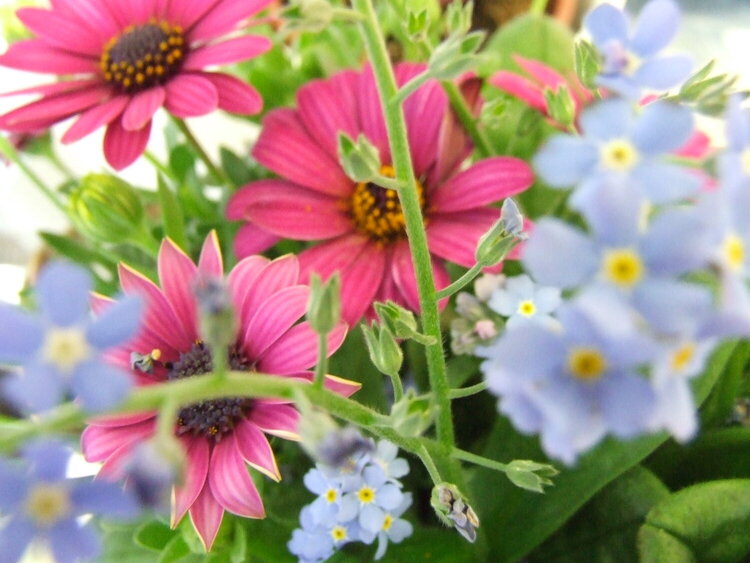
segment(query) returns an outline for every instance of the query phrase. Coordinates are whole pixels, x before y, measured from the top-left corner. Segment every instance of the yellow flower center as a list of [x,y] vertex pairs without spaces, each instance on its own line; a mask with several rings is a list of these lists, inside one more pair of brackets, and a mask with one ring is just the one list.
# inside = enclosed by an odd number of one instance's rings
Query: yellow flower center
[[734,234],[728,234],[722,245],[722,249],[726,264],[734,271],[741,269],[745,259],[745,245],[741,238]]
[[75,328],[54,328],[48,331],[42,349],[42,354],[45,360],[53,365],[60,371],[67,374],[71,373],[79,364],[91,356],[91,349],[82,330]]
[[633,168],[637,162],[639,157],[637,149],[627,139],[615,139],[605,144],[600,150],[601,161],[604,166],[611,169],[623,172],[627,171]]
[[536,308],[534,302],[530,300],[526,300],[519,303],[517,311],[520,314],[524,316],[529,317],[535,314]]
[[[366,183],[360,182],[355,187],[348,204],[351,216],[357,229],[377,242],[382,244],[392,242],[405,236],[405,221],[397,192],[392,189],[384,188],[370,182]],[[380,172],[382,176],[391,178],[395,177],[395,170],[390,166],[382,166]],[[417,181],[417,189],[421,207],[424,208],[424,191],[422,185]]]
[[636,55],[629,51],[627,54],[625,68],[623,69],[623,73],[629,76],[631,76],[639,69],[642,64],[642,59]]
[[375,490],[367,486],[363,486],[357,493],[357,497],[362,504],[368,504],[374,502],[375,498]]
[[72,508],[68,492],[63,486],[50,484],[40,484],[33,487],[28,494],[24,504],[24,511],[39,527],[49,527],[70,514]]
[[642,278],[644,273],[644,265],[638,253],[632,249],[626,248],[619,249],[611,249],[605,252],[602,265],[604,277],[610,282],[621,287],[628,288],[633,286],[639,282]]
[[106,44],[100,58],[100,68],[105,80],[118,88],[121,92],[133,94],[154,86],[163,84],[180,70],[187,53],[187,49],[181,27],[152,19],[149,23],[136,26],[128,26],[122,33],[111,38]]
[[593,381],[599,379],[607,368],[607,361],[598,349],[591,347],[573,347],[568,354],[567,363],[568,369],[572,375],[578,379],[585,381]]
[[394,519],[393,519],[392,515],[386,513],[382,529],[385,531],[389,530],[392,525]]
[[740,155],[740,161],[742,172],[746,175],[750,176],[750,148],[745,148]]
[[337,491],[334,489],[328,489],[325,494],[325,498],[328,503],[333,503],[337,500],[338,496]]
[[348,536],[346,529],[342,526],[335,526],[330,533],[332,538],[334,542],[338,543],[346,540]]
[[686,368],[693,358],[695,354],[695,343],[689,342],[679,347],[672,355],[671,362],[672,371],[681,372]]

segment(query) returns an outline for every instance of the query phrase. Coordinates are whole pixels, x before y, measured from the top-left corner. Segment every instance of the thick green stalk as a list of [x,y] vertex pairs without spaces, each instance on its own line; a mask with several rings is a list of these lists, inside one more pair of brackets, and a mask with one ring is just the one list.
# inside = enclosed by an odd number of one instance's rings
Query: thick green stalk
[[396,178],[400,183],[399,197],[405,220],[407,235],[414,265],[420,300],[421,316],[424,334],[435,337],[435,343],[426,347],[427,361],[431,387],[433,394],[438,441],[447,448],[452,448],[454,441],[454,433],[449,396],[449,388],[443,351],[436,292],[426,234],[411,159],[403,109],[400,104],[390,104],[396,98],[398,89],[378,21],[371,0],[354,0],[353,6],[366,17],[362,25],[365,44],[373,68],[385,115],[386,124]]
[[494,152],[491,144],[484,132],[478,126],[477,121],[468,106],[458,87],[454,82],[448,81],[442,81],[442,86],[447,95],[453,109],[462,125],[471,138],[480,157],[485,158],[491,156]]
[[318,333],[318,358],[314,374],[314,386],[319,389],[323,388],[325,376],[328,368],[328,355],[327,351],[328,337],[326,333],[320,332],[322,333]]

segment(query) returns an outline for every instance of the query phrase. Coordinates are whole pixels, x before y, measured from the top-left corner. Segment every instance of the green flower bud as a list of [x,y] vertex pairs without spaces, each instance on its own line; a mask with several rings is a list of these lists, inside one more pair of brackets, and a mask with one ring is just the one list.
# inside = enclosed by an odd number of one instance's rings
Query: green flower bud
[[458,34],[462,35],[467,34],[472,24],[473,6],[473,1],[464,2],[461,0],[455,0],[446,7],[444,20],[446,25],[446,35]]
[[385,303],[379,302],[374,305],[375,310],[379,317],[383,325],[387,327],[394,336],[399,339],[413,339],[423,344],[428,345],[434,343],[434,338],[422,334],[417,331],[417,324],[416,319],[413,313],[391,301]]
[[339,159],[347,176],[356,182],[369,182],[373,180],[380,174],[381,168],[380,156],[377,148],[362,134],[358,136],[356,142],[344,133],[339,133],[338,140],[338,151]]
[[544,485],[553,485],[552,481],[548,478],[558,474],[558,470],[551,465],[538,463],[530,460],[514,460],[507,465],[506,475],[513,484],[521,488],[532,491],[542,493]]
[[596,78],[599,73],[600,67],[600,57],[595,47],[590,43],[586,41],[578,41],[575,46],[575,70],[581,82],[586,88],[591,89],[596,88]]
[[97,241],[115,243],[125,242],[141,230],[143,218],[143,208],[136,192],[129,184],[116,177],[104,174],[89,174],[83,178],[78,186],[70,195],[69,205],[72,218],[78,229],[85,235]]
[[569,127],[573,126],[576,116],[576,106],[568,88],[562,84],[555,92],[548,89],[544,92],[545,97],[548,107],[548,111],[551,118],[565,127]]
[[403,360],[403,352],[390,331],[386,326],[380,326],[376,324],[369,326],[362,324],[362,329],[368,349],[370,359],[379,371],[390,376],[394,376],[399,373]]
[[200,276],[196,279],[193,289],[197,301],[199,331],[202,338],[214,352],[225,350],[233,343],[236,338],[238,324],[233,303],[224,279],[208,276]]
[[431,500],[431,504],[440,520],[445,524],[449,526],[453,526],[466,540],[472,543],[476,540],[476,530],[480,525],[480,521],[476,514],[455,485],[448,483],[442,483],[435,486],[432,491]]
[[308,31],[322,31],[330,25],[334,17],[334,7],[326,0],[300,0],[299,4],[300,8],[300,14],[304,23],[304,28]]
[[406,26],[407,32],[412,39],[413,40],[418,40],[424,35],[427,29],[427,9],[423,9],[420,11],[415,13],[410,11],[408,15],[408,20]]
[[340,312],[341,308],[339,296],[340,294],[340,277],[337,273],[323,283],[318,275],[313,275],[311,279],[311,291],[307,307],[307,318],[313,330],[319,334],[329,334],[340,320]]
[[477,60],[476,53],[484,40],[485,34],[481,32],[473,32],[463,36],[457,33],[449,37],[435,48],[428,62],[428,68],[431,76],[440,80],[452,80],[473,67]]
[[514,246],[521,240],[527,238],[523,231],[523,218],[515,203],[510,197],[503,202],[500,219],[480,238],[475,255],[478,264],[485,266],[491,266],[501,262]]
[[430,398],[418,397],[413,389],[408,389],[403,397],[391,407],[391,417],[394,429],[401,435],[415,437],[422,435],[432,424],[434,416],[430,408]]

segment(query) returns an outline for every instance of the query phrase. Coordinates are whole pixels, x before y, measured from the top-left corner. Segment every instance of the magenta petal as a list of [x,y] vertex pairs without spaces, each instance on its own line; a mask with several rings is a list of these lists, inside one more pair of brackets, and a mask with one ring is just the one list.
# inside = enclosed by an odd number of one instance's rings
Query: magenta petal
[[172,1],[168,3],[167,11],[165,16],[168,21],[180,25],[183,29],[187,30],[197,21],[201,19],[206,13],[210,9],[216,4],[217,0],[181,0],[178,2]]
[[299,276],[299,263],[297,257],[291,254],[280,257],[265,265],[255,278],[253,284],[245,289],[244,297],[239,308],[242,319],[249,323],[257,310],[271,295],[284,288],[298,284]]
[[378,247],[375,242],[370,242],[359,255],[341,274],[341,292],[342,316],[345,321],[352,325],[356,324],[372,304],[385,273],[386,261],[386,253],[383,248]]
[[534,182],[534,175],[529,165],[520,159],[509,157],[492,157],[478,162],[466,170],[455,175],[432,194],[431,207],[435,212],[458,211],[472,209],[496,202],[525,190]]
[[104,4],[99,0],[52,0],[53,7],[66,15],[69,19],[74,19],[87,27],[90,31],[98,36],[103,44],[110,38],[116,35],[121,29],[120,24],[114,19],[109,11]]
[[180,322],[183,329],[188,338],[192,341],[198,339],[196,304],[192,286],[198,271],[197,267],[187,255],[169,239],[165,239],[162,243],[158,256],[158,273],[163,293]]
[[135,424],[155,417],[155,413],[152,411],[147,411],[145,412],[135,413],[123,415],[111,415],[99,416],[91,420],[90,419],[90,424],[101,427],[114,427],[134,425]]
[[168,111],[177,117],[184,118],[204,115],[216,109],[218,105],[218,95],[217,90],[213,83],[202,75],[192,74],[180,74],[171,79],[165,86],[166,92],[166,98],[164,106]]
[[472,267],[476,263],[475,254],[478,241],[500,217],[500,210],[496,208],[480,208],[461,212],[445,214],[435,214],[431,215],[427,233],[430,252],[447,260],[468,268]]
[[[242,312],[242,306],[255,282],[256,278],[269,262],[271,261],[264,257],[255,255],[243,259],[232,269],[227,278],[227,282],[229,289],[235,308],[238,312]],[[246,322],[250,319],[241,319],[242,326],[246,326]]]
[[177,525],[189,509],[193,506],[203,489],[209,489],[205,486],[209,468],[210,450],[207,440],[202,437],[187,438],[180,441],[185,445],[187,463],[186,464],[183,484],[174,488],[172,517],[171,522],[172,528]]
[[553,91],[557,90],[561,86],[568,86],[567,82],[564,77],[552,68],[538,61],[515,55],[513,58],[518,65],[529,75],[533,78],[540,84]]
[[86,57],[94,57],[98,59],[101,54],[102,45],[101,38],[87,27],[82,25],[71,19],[62,15],[60,11],[37,8],[22,8],[16,11],[16,15],[34,34],[43,39],[51,45],[66,51],[71,51]]
[[150,135],[151,122],[147,123],[143,128],[137,131],[128,131],[123,128],[119,120],[115,120],[108,125],[104,139],[104,153],[107,161],[115,170],[120,170],[132,164],[144,151]]
[[303,251],[299,256],[300,268],[300,279],[304,283],[308,283],[312,273],[316,273],[325,280],[335,272],[345,270],[362,253],[369,243],[367,238],[359,234],[352,234],[319,244]]
[[205,486],[198,497],[192,505],[190,509],[190,517],[194,527],[200,538],[206,551],[210,551],[218,533],[224,514],[224,510],[213,496],[209,487]]
[[125,443],[116,450],[104,460],[96,476],[97,479],[101,478],[112,481],[117,481],[125,478],[125,468],[136,445],[141,440],[135,440],[130,442]]
[[255,88],[233,76],[222,73],[201,73],[202,76],[212,82],[218,93],[218,107],[228,112],[243,115],[253,115],[260,112],[263,107],[263,100],[261,96]]
[[94,106],[83,112],[71,126],[62,137],[61,141],[66,144],[74,142],[86,136],[102,126],[110,123],[114,120],[119,117],[128,105],[130,98],[124,94],[113,98],[105,102]]
[[184,70],[191,71],[200,70],[208,66],[230,64],[257,56],[267,51],[272,47],[272,43],[267,37],[246,35],[209,45],[200,47],[189,53],[183,66]]
[[[308,322],[304,322],[294,326],[269,347],[260,359],[258,366],[261,372],[273,374],[290,374],[308,369],[317,362],[317,334],[313,331]],[[340,323],[328,334],[328,353],[331,354],[340,347],[346,335],[347,329],[346,323]]]
[[210,39],[226,33],[239,26],[242,20],[255,14],[270,4],[272,0],[221,0],[217,3],[214,3],[210,11],[202,18],[195,20],[197,23],[187,32],[191,41]]
[[101,85],[101,81],[97,79],[83,79],[79,80],[68,80],[29,87],[1,93],[0,97],[5,97],[30,94],[38,94],[42,96],[55,96],[59,94],[75,91],[81,91],[87,89],[96,87]]
[[248,472],[247,468],[238,448],[236,437],[233,433],[214,445],[208,479],[212,494],[222,507],[232,513],[249,518],[262,518],[266,516],[261,498]]
[[64,51],[51,46],[41,39],[30,39],[16,42],[10,46],[6,52],[0,56],[0,65],[27,71],[58,74],[98,73],[98,59],[74,54],[68,51]]
[[263,165],[277,174],[298,184],[326,194],[341,197],[349,195],[353,188],[354,183],[344,174],[337,161],[331,156],[311,138],[295,111],[291,109],[283,108],[270,111],[263,120],[261,134],[252,151],[253,156]]
[[223,261],[218,236],[215,230],[212,230],[206,238],[203,245],[199,259],[198,270],[203,274],[219,278],[223,278],[224,273],[223,266]]
[[83,454],[87,461],[91,462],[104,460],[122,446],[145,438],[153,434],[155,429],[155,418],[148,419],[132,425],[116,427],[109,427],[90,425],[82,432],[81,443]]
[[297,441],[300,438],[298,433],[300,416],[297,410],[293,407],[289,405],[267,404],[256,404],[250,412],[250,420],[265,433],[286,439]]
[[0,127],[7,128],[42,119],[61,120],[98,104],[105,102],[111,94],[110,88],[106,86],[94,86],[66,92],[46,97],[18,108],[1,116],[0,121]]
[[245,258],[266,250],[280,241],[281,237],[274,235],[263,229],[251,223],[247,223],[241,227],[236,236],[233,244],[235,255],[240,259]]
[[276,463],[273,451],[264,433],[253,423],[247,420],[241,420],[234,429],[234,434],[238,450],[244,460],[254,468],[276,481],[281,481],[281,476],[278,467]]
[[388,139],[380,100],[372,69],[368,64],[360,75],[360,84],[358,96],[359,119],[362,130],[366,137],[379,149],[382,163],[391,161]]
[[157,86],[140,92],[132,97],[122,116],[122,127],[128,131],[135,131],[140,129],[148,123],[152,118],[155,112],[161,107],[164,102],[166,95],[164,88]]
[[546,100],[540,87],[527,79],[517,74],[507,71],[499,71],[489,78],[489,83],[501,90],[525,102],[528,106],[541,112],[547,115],[548,109]]
[[292,325],[305,315],[309,293],[309,286],[292,286],[281,289],[273,294],[259,306],[250,320],[244,333],[245,351],[250,358],[259,358],[265,350],[287,331],[291,328]]

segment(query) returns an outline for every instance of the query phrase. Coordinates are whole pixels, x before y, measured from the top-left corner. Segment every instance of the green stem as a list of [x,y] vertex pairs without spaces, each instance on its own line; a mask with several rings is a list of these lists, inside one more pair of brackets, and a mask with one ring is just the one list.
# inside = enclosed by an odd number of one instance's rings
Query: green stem
[[437,292],[438,299],[448,297],[454,294],[470,283],[481,271],[484,266],[480,264],[476,264],[457,280],[441,290]]
[[490,156],[495,153],[491,144],[485,133],[478,126],[477,121],[468,106],[458,86],[453,81],[443,81],[441,84],[449,99],[452,108],[463,126],[471,137],[478,153],[481,158],[485,158]]
[[53,165],[65,176],[67,180],[74,181],[76,180],[76,174],[62,161],[54,150],[49,150],[49,158]]
[[137,230],[133,234],[129,240],[134,244],[142,248],[148,253],[155,255],[158,253],[160,245],[159,241],[157,241],[149,230],[145,223],[141,223]]
[[457,399],[466,397],[474,395],[484,391],[488,388],[487,383],[483,381],[483,382],[468,387],[456,389],[452,389],[450,393],[450,399]]
[[401,189],[402,184],[398,180],[381,175],[377,175],[371,182],[386,189],[392,189],[398,191]]
[[[399,196],[405,220],[406,231],[414,265],[420,301],[421,316],[424,333],[435,338],[435,343],[426,346],[428,369],[433,396],[438,440],[447,449],[452,448],[455,440],[449,395],[449,389],[439,319],[438,304],[425,229],[411,159],[403,109],[400,105],[384,104],[385,119],[396,178],[402,185]],[[362,25],[364,41],[374,72],[381,100],[391,101],[396,96],[397,86],[379,24],[371,0],[354,0],[353,7],[366,17]],[[451,478],[459,479],[458,468],[454,468]]]
[[213,177],[217,183],[227,186],[230,186],[228,179],[220,168],[215,165],[208,154],[194,135],[187,125],[184,120],[178,118],[174,118],[174,121],[186,139],[206,166],[209,172]]
[[395,402],[400,401],[404,395],[403,384],[400,377],[400,373],[396,372],[397,373],[389,374],[392,382],[394,393],[394,398]]
[[26,420],[0,425],[0,452],[13,451],[17,446],[34,437],[46,434],[52,434],[72,428],[81,427],[86,417],[75,403],[69,403],[61,406],[53,411],[33,420]]
[[323,388],[325,377],[328,367],[328,355],[327,351],[328,345],[327,333],[322,332],[318,334],[318,359],[315,370],[314,377],[314,386],[319,389]]
[[144,156],[149,162],[156,169],[167,178],[174,178],[174,172],[158,159],[156,157],[151,151],[144,151]]
[[389,102],[394,106],[403,104],[404,101],[420,87],[428,81],[431,77],[430,73],[427,70],[415,76],[400,88],[395,96]]
[[454,448],[451,453],[451,456],[457,459],[501,472],[507,472],[508,466],[504,464],[488,458],[486,458],[458,448]]
[[545,14],[548,0],[532,0],[529,10],[530,13],[538,15],[542,15]]
[[156,429],[156,434],[157,438],[166,440],[170,439],[174,436],[176,419],[177,419],[180,407],[179,403],[171,397],[167,397],[159,410]]
[[437,485],[443,482],[443,480],[429,452],[423,444],[417,454],[427,470],[430,477],[433,482],[433,484]]

